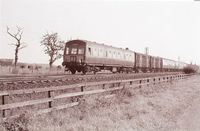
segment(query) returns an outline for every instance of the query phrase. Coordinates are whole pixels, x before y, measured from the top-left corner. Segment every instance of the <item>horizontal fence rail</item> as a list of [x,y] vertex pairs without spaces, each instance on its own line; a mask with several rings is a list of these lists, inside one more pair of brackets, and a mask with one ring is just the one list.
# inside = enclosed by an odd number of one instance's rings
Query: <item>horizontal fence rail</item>
[[[9,114],[9,111],[13,109],[24,108],[28,106],[33,106],[46,103],[48,106],[48,108],[42,109],[38,109],[35,111],[30,111],[31,114],[38,114],[47,113],[53,111],[67,108],[75,106],[79,104],[79,100],[78,98],[87,95],[97,94],[106,92],[110,92],[114,91],[121,90],[124,88],[140,87],[146,85],[154,84],[164,82],[168,82],[173,80],[177,80],[186,78],[192,75],[180,74],[178,75],[171,75],[155,77],[143,78],[138,79],[116,80],[111,81],[91,82],[63,86],[59,86],[42,88],[27,89],[15,90],[1,91],[0,94],[0,111],[0,115],[4,118],[8,118],[13,116]],[[27,100],[23,100],[19,102],[9,103],[8,102],[9,97],[13,96],[14,95],[24,95],[33,94],[37,95],[37,93],[47,93],[47,97],[45,98]],[[76,101],[69,102],[62,104],[58,105],[54,105],[53,103],[58,100],[62,99],[66,99],[67,98],[77,98]],[[54,93],[57,91],[67,90],[70,89],[76,89],[79,91],[71,92],[67,92],[56,94]],[[100,88],[96,89],[89,89],[89,87],[93,87],[94,86],[100,86]]]

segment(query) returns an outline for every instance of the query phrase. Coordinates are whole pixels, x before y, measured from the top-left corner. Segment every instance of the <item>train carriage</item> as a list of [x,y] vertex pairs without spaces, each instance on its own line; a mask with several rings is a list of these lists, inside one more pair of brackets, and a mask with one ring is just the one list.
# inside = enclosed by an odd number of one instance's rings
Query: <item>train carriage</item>
[[162,70],[163,66],[163,62],[162,58],[158,57],[150,56],[150,71],[153,72],[157,72]]
[[143,54],[135,52],[135,62],[136,60],[135,64],[135,68],[138,73],[138,71],[147,72],[149,70],[150,66],[150,56],[148,55]]
[[134,65],[134,52],[132,52],[132,51],[114,47],[101,44],[98,44],[94,42],[91,42],[87,41],[86,48],[86,60],[85,62],[89,65],[97,65],[104,66],[102,65],[118,67],[120,66],[129,67],[133,67]]
[[161,71],[161,70],[163,67],[163,62],[162,58],[158,57],[156,57],[156,61],[155,64],[156,62],[155,66],[156,64],[155,69],[156,73],[157,71]]
[[178,65],[178,69],[181,70],[186,67],[187,67],[188,64],[183,62],[179,62]]
[[126,49],[118,48],[102,44],[97,44],[99,43],[83,40],[71,40],[66,43],[63,57],[63,61],[62,65],[66,67],[66,70],[70,70],[73,75],[77,72],[82,72],[84,73],[93,71],[94,73],[98,71],[105,70],[109,70],[115,73],[116,72],[144,72],[171,71],[181,71],[188,64],[181,62],[179,62],[172,60],[164,58],[152,56],[132,51],[128,49]]
[[163,59],[163,71],[176,71],[177,69],[177,62],[176,61],[164,58]]
[[102,44],[100,44],[93,42],[81,40],[73,40],[66,43],[65,52],[63,58],[64,60],[62,64],[69,70],[73,73],[72,74],[76,73],[76,71],[85,73],[91,71],[92,71],[96,72],[104,69],[109,70],[113,72],[124,72],[124,71],[128,72],[132,70],[135,64],[135,53],[132,51],[126,49],[118,48]]

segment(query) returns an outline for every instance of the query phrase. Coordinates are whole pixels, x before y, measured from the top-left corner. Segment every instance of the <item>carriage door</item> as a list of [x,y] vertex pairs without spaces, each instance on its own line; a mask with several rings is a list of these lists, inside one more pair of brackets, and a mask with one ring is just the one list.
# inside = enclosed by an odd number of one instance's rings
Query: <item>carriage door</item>
[[70,62],[76,62],[77,61],[77,57],[75,56],[70,56]]
[[76,62],[77,60],[77,54],[78,48],[76,47],[72,47],[71,50],[70,62]]

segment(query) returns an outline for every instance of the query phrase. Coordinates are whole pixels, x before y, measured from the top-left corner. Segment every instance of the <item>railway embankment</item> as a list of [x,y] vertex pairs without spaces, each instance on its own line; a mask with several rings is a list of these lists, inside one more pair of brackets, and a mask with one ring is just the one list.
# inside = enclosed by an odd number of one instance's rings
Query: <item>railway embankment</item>
[[28,76],[15,76],[7,77],[9,76],[4,77],[0,77],[0,91],[14,90],[19,89],[41,88],[45,87],[58,86],[69,85],[77,83],[90,82],[106,81],[119,80],[132,79],[143,78],[160,76],[171,75],[175,75],[182,74],[179,72],[164,72],[162,73],[143,73],[119,74],[102,74],[90,75],[92,74],[86,75],[62,75],[48,75]]

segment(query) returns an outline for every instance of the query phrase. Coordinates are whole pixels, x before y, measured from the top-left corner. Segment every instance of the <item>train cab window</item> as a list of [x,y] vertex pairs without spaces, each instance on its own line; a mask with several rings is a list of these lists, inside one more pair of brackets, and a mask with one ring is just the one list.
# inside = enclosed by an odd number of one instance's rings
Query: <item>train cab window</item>
[[77,54],[77,48],[72,48],[71,50],[71,54]]
[[64,54],[69,54],[69,47],[66,47],[66,53]]
[[84,48],[79,48],[78,50],[78,54],[84,54]]

